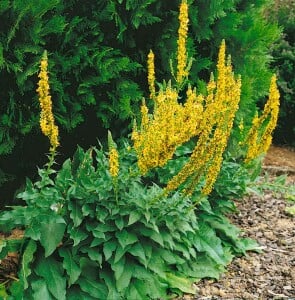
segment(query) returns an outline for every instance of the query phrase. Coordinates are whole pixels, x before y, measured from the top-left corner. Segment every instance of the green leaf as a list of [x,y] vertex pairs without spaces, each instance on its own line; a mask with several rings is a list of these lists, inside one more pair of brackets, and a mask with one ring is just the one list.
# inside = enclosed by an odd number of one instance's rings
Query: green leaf
[[26,228],[25,232],[25,236],[30,238],[36,241],[39,240],[40,240],[41,235],[40,230],[40,223],[38,222],[39,223],[35,222],[31,222],[33,223],[29,226],[31,227]]
[[74,246],[78,245],[81,241],[85,240],[88,236],[88,234],[81,229],[79,228],[72,228],[69,233],[70,233],[71,240],[72,238],[74,242],[73,246]]
[[40,258],[40,259],[36,266],[35,270],[36,274],[44,278],[45,281],[48,289],[54,297],[58,300],[65,300],[66,298],[66,278],[64,277],[63,270],[61,263],[58,262],[51,257],[46,257],[48,258]]
[[45,251],[45,257],[47,257],[53,253],[57,247],[61,242],[63,238],[66,227],[66,224],[62,223],[41,223],[40,226],[40,234],[41,232],[40,241],[41,245],[44,247]]
[[83,219],[83,215],[79,205],[78,205],[76,201],[71,201],[69,207],[69,208],[71,211],[70,216],[73,221],[74,225],[74,227],[77,227],[82,223]]
[[126,248],[122,248],[119,244],[116,249],[115,257],[114,259],[114,263],[116,263],[123,257],[130,247],[128,245]]
[[32,282],[33,298],[34,299],[51,300],[53,299],[47,287],[47,285],[44,279],[39,279],[41,280],[36,280]]
[[185,293],[195,294],[196,293],[196,289],[192,287],[193,281],[192,279],[188,279],[184,277],[178,276],[174,274],[170,273],[166,273],[166,279],[169,284],[170,288],[176,288]]
[[132,265],[127,263],[125,267],[124,269],[123,267],[123,272],[120,277],[116,280],[116,285],[119,292],[120,292],[124,290],[129,286],[130,282],[133,272],[133,270]]
[[131,233],[124,229],[124,230],[121,231],[116,233],[116,236],[122,248],[125,249],[127,246],[132,244],[138,241],[137,236],[133,233]]
[[112,256],[112,254],[115,250],[117,246],[117,242],[112,240],[109,241],[105,243],[104,243],[103,247],[103,251],[105,258],[106,261],[108,261],[111,256]]
[[129,218],[128,225],[131,225],[137,222],[142,216],[139,212],[135,211],[131,211],[130,216],[129,214]]
[[212,278],[219,279],[221,273],[224,272],[224,268],[220,265],[216,263],[213,259],[204,254],[199,254],[196,260],[188,263],[182,266],[181,267],[181,271],[182,270],[184,274],[193,278]]
[[[0,254],[1,254],[0,257],[0,258],[4,258],[7,254],[7,248],[6,250],[7,244],[8,243],[4,240],[0,239]],[[3,253],[1,253],[2,252],[3,250]]]
[[182,264],[186,261],[184,259],[179,257],[176,252],[171,251],[164,249],[159,248],[159,249],[156,250],[156,252],[163,260],[167,262],[167,264],[171,265],[178,264]]
[[124,271],[125,265],[125,261],[126,261],[125,257],[122,257],[120,260],[115,263],[111,264],[111,267],[114,272],[115,276],[115,279],[118,280],[120,278]]
[[145,236],[159,244],[163,247],[164,247],[164,243],[163,238],[161,234],[162,233],[157,233],[157,232],[149,228],[142,228],[140,231],[141,234]]
[[146,267],[147,267],[148,262],[147,258],[145,254],[145,249],[143,247],[140,243],[136,243],[135,245],[131,245],[133,246],[127,251],[131,254],[136,257],[139,257],[145,266]]
[[167,298],[167,291],[168,285],[162,283],[157,275],[158,274],[152,273],[143,267],[136,265],[134,265],[133,270],[133,277],[138,279],[133,279],[132,281],[132,285],[142,297],[138,299],[163,299]]
[[69,249],[68,249],[63,248],[59,249],[59,254],[64,258],[63,261],[63,266],[69,276],[69,286],[76,282],[79,277],[81,273],[81,269],[80,268],[74,259],[73,255]]
[[[13,281],[9,287],[10,296],[11,296],[13,300],[23,300],[24,290],[23,281],[21,280],[17,281]],[[8,299],[10,299],[9,297]]]
[[224,255],[224,253],[221,245],[221,241],[216,235],[214,230],[204,223],[201,223],[200,226],[198,233],[195,236],[195,245],[198,251],[207,253],[208,255],[218,263],[222,265],[226,265],[228,262]]
[[108,292],[106,287],[104,284],[100,283],[96,280],[92,280],[88,278],[84,277],[80,277],[80,278],[77,283],[78,283],[82,291],[86,292],[88,294],[96,299],[106,299]]
[[28,287],[28,282],[27,280],[30,275],[32,271],[30,267],[30,263],[34,260],[34,255],[37,249],[37,246],[35,241],[31,240],[29,240],[28,244],[26,247],[22,257],[21,268],[20,275],[23,281],[24,286],[24,290],[26,290]]
[[96,300],[95,298],[86,293],[84,293],[78,285],[75,285],[67,289],[67,300],[82,300],[80,299],[87,300]]
[[119,230],[122,230],[124,227],[124,221],[123,217],[120,217],[115,219],[115,223]]
[[97,261],[101,266],[102,262],[102,254],[101,254],[99,249],[97,248],[88,248],[87,251],[87,253],[90,259],[94,261]]

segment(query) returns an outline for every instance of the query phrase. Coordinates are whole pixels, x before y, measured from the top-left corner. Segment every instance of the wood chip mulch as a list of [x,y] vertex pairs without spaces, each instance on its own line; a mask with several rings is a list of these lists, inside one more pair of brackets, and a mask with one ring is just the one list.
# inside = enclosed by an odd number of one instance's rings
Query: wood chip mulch
[[249,196],[244,199],[237,205],[240,211],[238,215],[234,216],[233,221],[236,224],[245,232],[245,236],[253,238],[262,246],[263,253],[248,253],[246,257],[236,258],[229,267],[227,271],[219,281],[204,280],[197,284],[199,291],[198,295],[191,299],[207,300],[212,299],[228,299],[232,300],[245,299],[257,299],[261,300],[274,299],[295,299],[295,218],[285,214],[286,200],[275,197],[270,193],[266,193],[263,198],[256,196]]

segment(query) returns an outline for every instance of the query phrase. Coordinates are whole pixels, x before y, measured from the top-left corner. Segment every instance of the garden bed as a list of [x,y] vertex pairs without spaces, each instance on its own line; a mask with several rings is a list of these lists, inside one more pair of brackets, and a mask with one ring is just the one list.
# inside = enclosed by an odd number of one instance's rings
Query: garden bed
[[[245,236],[255,239],[261,245],[262,253],[249,253],[244,257],[234,259],[227,271],[219,281],[207,280],[203,280],[197,284],[198,290],[198,296],[195,297],[187,295],[181,299],[198,299],[202,300],[209,299],[290,299],[295,298],[295,252],[294,248],[295,238],[295,226],[294,217],[286,213],[285,210],[287,204],[284,195],[270,191],[265,193],[263,197],[255,195],[247,196],[242,200],[236,202],[239,213],[230,217],[233,223],[239,227],[244,231]],[[272,175],[281,174],[287,167],[289,171],[288,183],[294,185],[295,181],[295,152],[284,148],[272,147],[268,155],[265,160],[266,171],[276,173]],[[11,252],[8,257],[1,261],[0,276],[0,283],[6,282],[4,281],[17,279],[17,265],[18,261],[17,254]],[[6,238],[15,239],[21,238],[22,232],[18,230],[14,230],[10,236],[6,236]]]

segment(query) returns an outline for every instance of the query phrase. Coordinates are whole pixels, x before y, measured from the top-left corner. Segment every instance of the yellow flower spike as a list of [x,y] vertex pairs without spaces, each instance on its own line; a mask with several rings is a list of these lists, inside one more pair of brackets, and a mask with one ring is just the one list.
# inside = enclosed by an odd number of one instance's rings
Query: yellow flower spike
[[113,178],[117,178],[117,177],[119,173],[119,154],[116,148],[116,146],[115,142],[114,142],[110,131],[108,131],[108,138],[109,156],[109,169],[110,173]]
[[[279,100],[280,96],[279,91],[277,87],[276,80],[277,80],[276,75],[272,75],[269,92],[269,98],[265,105],[262,115],[259,118],[257,112],[252,122],[252,126],[248,134],[245,142],[248,146],[248,150],[246,155],[245,162],[248,162],[254,159],[260,155],[267,152],[271,144],[272,140],[272,133],[276,126],[278,118],[279,108],[280,103]],[[265,127],[262,133],[261,131],[263,126]],[[265,124],[266,120],[268,122],[266,126]]]
[[225,149],[233,124],[234,117],[237,110],[240,98],[241,78],[235,79],[231,69],[230,60],[225,66],[225,44],[223,40],[219,52],[217,84],[212,75],[207,86],[207,90],[208,94],[206,98],[204,111],[199,124],[198,135],[198,142],[189,160],[179,173],[174,176],[168,183],[166,189],[170,191],[174,190],[183,184],[189,184],[185,189],[186,193],[191,194],[203,176],[205,180],[205,184],[202,190],[202,194],[210,194],[222,164],[222,155]]
[[43,134],[48,137],[51,145],[50,151],[55,152],[55,151],[59,144],[58,137],[59,136],[58,129],[54,122],[54,118],[52,110],[52,102],[51,97],[49,93],[49,80],[47,71],[48,65],[47,51],[44,51],[43,57],[42,57],[40,65],[40,72],[38,76],[41,79],[39,79],[37,91],[39,95],[39,101],[41,109],[40,118],[40,127]]
[[188,77],[187,62],[187,52],[186,45],[188,30],[188,25],[189,21],[188,14],[188,5],[186,0],[183,0],[180,5],[179,22],[180,23],[178,33],[178,38],[177,43],[178,47],[177,54],[177,75],[176,79],[178,84],[182,83],[184,78]]
[[151,49],[148,55],[147,65],[148,73],[148,82],[150,93],[150,98],[153,99],[155,98],[155,73],[154,58],[154,54],[152,50]]
[[119,155],[117,149],[113,148],[112,148],[109,153],[109,167],[110,173],[112,177],[117,177],[119,173]]

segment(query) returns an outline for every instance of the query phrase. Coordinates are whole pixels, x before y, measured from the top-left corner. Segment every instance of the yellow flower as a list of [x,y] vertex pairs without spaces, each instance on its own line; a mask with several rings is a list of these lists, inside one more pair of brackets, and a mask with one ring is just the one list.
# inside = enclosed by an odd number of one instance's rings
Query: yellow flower
[[119,173],[119,156],[118,152],[116,148],[111,148],[109,154],[109,167],[110,173],[112,177],[117,177]]
[[178,47],[177,54],[177,77],[176,79],[178,84],[181,84],[184,78],[188,77],[187,62],[187,54],[186,45],[188,29],[188,24],[189,20],[188,15],[188,5],[186,0],[183,0],[180,5],[179,22],[178,38],[177,43]]
[[185,190],[186,194],[191,194],[202,177],[205,177],[205,184],[202,190],[203,194],[210,194],[222,164],[222,155],[225,149],[233,124],[234,117],[237,110],[240,99],[241,79],[235,79],[229,59],[225,65],[225,43],[223,40],[219,52],[219,57],[217,66],[218,74],[216,84],[212,75],[207,87],[207,97],[205,103],[205,109],[201,121],[199,122],[198,137],[198,141],[189,160],[179,173],[174,176],[168,183],[166,189],[169,191],[174,190],[184,183],[189,183]]
[[195,90],[189,88],[187,92],[187,99],[184,104],[178,103],[178,91],[169,85],[164,89],[159,91],[158,95],[155,96],[155,104],[153,113],[149,117],[147,108],[144,101],[141,108],[141,113],[142,117],[140,129],[135,125],[132,134],[132,138],[138,159],[138,165],[142,174],[144,174],[150,169],[163,166],[172,158],[177,147],[190,139],[197,134],[198,124],[201,119],[203,109],[202,105],[203,97],[197,95]]
[[52,111],[52,102],[51,97],[49,93],[49,80],[47,72],[48,64],[47,54],[45,51],[40,64],[40,72],[38,76],[41,79],[39,79],[37,91],[39,95],[39,101],[41,109],[40,118],[40,127],[43,134],[49,138],[51,146],[50,149],[53,153],[59,144],[58,137],[59,133],[58,132],[58,128],[54,122],[54,117]]
[[154,54],[151,49],[148,55],[147,65],[148,73],[148,81],[150,93],[150,98],[153,99],[154,99],[155,95],[155,73],[154,58]]
[[257,112],[252,121],[252,126],[246,138],[245,142],[248,147],[248,151],[246,155],[245,161],[248,162],[254,159],[260,155],[266,153],[271,145],[272,139],[272,133],[276,126],[278,118],[279,108],[280,103],[279,102],[280,95],[277,87],[276,80],[277,80],[276,75],[272,75],[269,92],[269,98],[265,105],[262,115],[259,118]]

